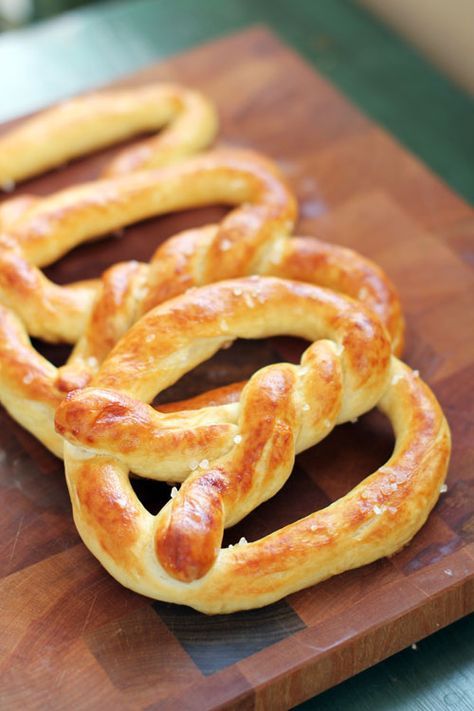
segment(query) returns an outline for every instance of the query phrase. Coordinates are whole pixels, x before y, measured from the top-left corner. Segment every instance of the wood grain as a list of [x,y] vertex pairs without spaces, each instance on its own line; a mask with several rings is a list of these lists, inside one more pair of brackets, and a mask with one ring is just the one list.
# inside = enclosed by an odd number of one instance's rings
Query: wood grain
[[[474,372],[472,243],[474,219],[471,209],[384,132],[368,120],[266,30],[256,28],[202,47],[121,82],[132,85],[166,77],[201,89],[216,101],[222,117],[221,143],[256,147],[274,157],[285,171],[300,200],[299,234],[313,234],[354,248],[379,262],[399,287],[408,322],[407,360],[429,382],[445,409],[453,432],[454,448],[447,490],[423,529],[402,553],[293,595],[266,610],[209,619],[191,610],[152,602],[120,587],[89,554],[74,531],[61,465],[5,414],[0,412],[0,477],[3,499],[0,546],[1,654],[1,697],[4,708],[101,708],[134,709],[287,708],[337,683],[474,610],[473,436],[472,403]],[[227,534],[227,542],[257,537],[335,500],[384,461],[394,442],[384,418],[372,413],[353,425],[341,426],[322,443],[299,457],[292,477],[282,491]],[[49,269],[48,275],[60,282],[97,275],[108,265],[124,258],[148,259],[159,242],[185,226],[202,224],[224,214],[218,207],[159,218],[127,229],[124,236],[81,247]],[[183,397],[248,375],[264,363],[297,356],[300,345],[285,338],[267,342],[236,344],[178,384],[169,397]],[[94,176],[115,150],[107,150],[25,184],[18,192],[46,193]],[[142,481],[135,484],[145,504],[154,511],[169,494],[166,486]],[[67,348],[41,347],[58,363],[65,358]]]

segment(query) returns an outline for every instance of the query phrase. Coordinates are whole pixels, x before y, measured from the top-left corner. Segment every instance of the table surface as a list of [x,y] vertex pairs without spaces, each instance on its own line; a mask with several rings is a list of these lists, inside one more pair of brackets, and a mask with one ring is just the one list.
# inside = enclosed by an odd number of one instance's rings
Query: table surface
[[[410,50],[358,9],[340,2],[326,3],[295,2],[289,17],[283,2],[240,2],[232,0],[224,5],[209,0],[201,4],[199,16],[194,16],[196,6],[186,0],[167,4],[140,0],[133,3],[109,3],[89,7],[35,27],[0,38],[0,88],[5,99],[0,108],[0,118],[8,118],[109,80],[159,58],[220,34],[263,20],[300,51],[364,110],[383,124],[452,186],[466,197],[474,196],[469,121],[470,101],[431,69]],[[396,709],[400,707],[418,709],[472,708],[472,651],[468,648],[472,634],[472,621],[463,620],[421,642],[416,650],[409,649],[307,703],[307,707],[327,708]]]

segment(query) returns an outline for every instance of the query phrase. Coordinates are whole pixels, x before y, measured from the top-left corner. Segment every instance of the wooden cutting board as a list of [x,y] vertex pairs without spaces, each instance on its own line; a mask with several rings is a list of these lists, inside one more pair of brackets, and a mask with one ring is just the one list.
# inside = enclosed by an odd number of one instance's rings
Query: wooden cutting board
[[[222,120],[220,143],[258,148],[279,161],[300,201],[299,234],[311,234],[352,247],[379,262],[398,286],[408,322],[407,362],[420,371],[442,403],[452,428],[454,447],[447,487],[429,521],[411,544],[395,557],[347,573],[260,610],[210,618],[186,608],[153,602],[121,587],[101,567],[82,544],[74,528],[61,464],[1,410],[0,461],[2,496],[0,563],[2,694],[4,707],[151,709],[287,708],[333,685],[472,611],[474,575],[472,474],[474,470],[472,400],[474,342],[472,253],[474,217],[469,207],[382,130],[367,119],[292,52],[265,30],[257,28],[209,44],[129,78],[123,84],[135,85],[155,79],[177,80],[201,89],[216,101]],[[382,417],[372,413],[355,424],[340,427],[321,444],[298,457],[294,473],[282,491],[227,534],[228,542],[258,537],[338,498],[389,457],[394,438]],[[160,241],[186,226],[207,223],[224,213],[219,207],[159,218],[126,230],[125,236],[79,248],[47,271],[59,283],[99,274],[107,265],[126,258],[148,259]],[[295,355],[299,345],[283,338],[269,341],[238,343],[177,385],[170,397],[182,396],[247,376],[261,365]],[[18,192],[45,194],[96,175],[112,149],[25,184]],[[164,485],[143,483],[136,488],[148,506],[157,508],[170,494]],[[41,347],[56,363],[65,358],[67,348]]]

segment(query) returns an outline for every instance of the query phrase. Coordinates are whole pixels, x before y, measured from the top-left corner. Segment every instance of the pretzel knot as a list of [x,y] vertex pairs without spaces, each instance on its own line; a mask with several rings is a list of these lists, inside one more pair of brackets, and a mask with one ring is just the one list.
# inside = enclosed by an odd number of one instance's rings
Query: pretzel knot
[[[187,604],[205,612],[214,613],[261,606],[303,587],[397,551],[419,530],[437,499],[449,458],[449,429],[434,396],[413,372],[391,355],[390,341],[382,323],[359,303],[320,287],[273,278],[251,277],[194,289],[150,311],[129,331],[104,362],[91,387],[71,393],[57,409],[56,428],[65,438],[65,465],[76,525],[85,543],[113,575],[126,586],[154,598]],[[319,442],[337,424],[357,417],[377,404],[394,423],[397,440],[395,451],[388,463],[331,506],[252,543],[221,549],[223,531],[278,491],[291,473],[295,454]],[[238,402],[172,412],[157,412],[148,405],[155,395],[234,338],[259,338],[280,334],[302,337],[311,342],[298,365],[279,363],[259,370],[244,387]],[[129,480],[129,470],[139,476],[184,482],[156,517],[147,512],[134,494]]]

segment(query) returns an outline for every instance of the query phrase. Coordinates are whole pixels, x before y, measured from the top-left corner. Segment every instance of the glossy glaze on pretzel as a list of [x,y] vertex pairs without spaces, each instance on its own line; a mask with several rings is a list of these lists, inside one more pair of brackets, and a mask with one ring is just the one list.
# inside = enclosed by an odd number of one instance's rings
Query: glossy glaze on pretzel
[[81,284],[63,287],[52,284],[38,269],[50,264],[81,243],[97,238],[135,222],[172,211],[220,203],[238,206],[224,220],[218,230],[222,241],[234,236],[240,240],[241,250],[247,253],[258,250],[259,245],[273,234],[291,232],[296,215],[296,206],[293,196],[271,164],[256,154],[244,151],[208,153],[177,165],[127,176],[89,183],[67,189],[49,197],[36,200],[14,221],[8,221],[8,230],[0,238],[0,301],[12,309],[19,315],[30,334],[48,340],[75,342],[84,331],[91,303]]
[[[391,355],[389,335],[375,316],[351,299],[314,286],[272,278],[255,277],[221,283],[193,290],[152,310],[135,325],[104,362],[91,388],[71,393],[56,411],[57,430],[66,438],[65,464],[76,524],[84,542],[118,580],[134,590],[159,599],[184,603],[210,614],[266,605],[290,592],[397,551],[418,531],[437,499],[449,459],[449,430],[436,399],[418,377]],[[221,550],[223,527],[231,525],[281,488],[292,470],[295,453],[320,441],[336,424],[359,415],[377,404],[393,423],[398,443],[389,462],[336,503],[258,541]],[[243,388],[239,402],[180,412],[157,413],[146,405],[156,394],[235,337],[257,338],[283,333],[302,337],[312,342],[299,365],[277,364],[258,371]],[[184,482],[179,491],[155,518],[137,500],[128,480],[130,468],[135,474]]]
[[178,85],[168,84],[154,84],[132,89],[100,92],[66,101],[27,120],[0,137],[0,186],[9,189],[17,182],[44,172],[75,158],[143,133],[163,129],[159,135],[142,141],[120,152],[116,158],[106,166],[103,176],[116,176],[173,163],[208,146],[214,138],[217,128],[217,116],[213,106],[202,94]]

